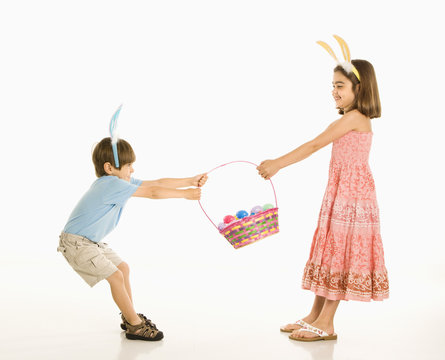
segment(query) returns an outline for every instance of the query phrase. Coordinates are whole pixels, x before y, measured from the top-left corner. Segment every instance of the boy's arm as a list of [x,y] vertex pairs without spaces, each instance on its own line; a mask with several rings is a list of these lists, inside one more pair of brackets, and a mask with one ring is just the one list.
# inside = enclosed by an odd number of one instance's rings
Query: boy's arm
[[200,174],[193,177],[183,178],[164,178],[156,180],[147,181],[143,181],[141,185],[145,187],[150,186],[155,186],[167,188],[175,189],[193,186],[200,187],[204,185],[207,180],[207,174]]
[[137,197],[142,197],[154,199],[180,198],[191,200],[200,200],[201,194],[201,188],[183,189],[176,189],[158,186],[144,186],[144,182],[133,194],[132,196]]

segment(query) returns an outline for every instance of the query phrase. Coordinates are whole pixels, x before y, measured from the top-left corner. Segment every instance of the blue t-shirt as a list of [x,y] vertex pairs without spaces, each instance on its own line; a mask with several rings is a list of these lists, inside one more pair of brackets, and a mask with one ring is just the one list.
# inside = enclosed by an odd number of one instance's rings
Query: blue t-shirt
[[99,242],[109,233],[115,228],[119,221],[124,206],[128,200],[142,183],[142,181],[137,179],[131,178],[130,182],[121,179],[116,176],[102,176],[95,181],[78,203],[71,214],[63,232],[84,236],[94,242]]

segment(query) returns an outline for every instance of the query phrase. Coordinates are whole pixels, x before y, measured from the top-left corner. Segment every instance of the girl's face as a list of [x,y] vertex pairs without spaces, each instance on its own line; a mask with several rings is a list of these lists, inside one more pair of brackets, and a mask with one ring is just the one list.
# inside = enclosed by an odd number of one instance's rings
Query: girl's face
[[347,113],[347,109],[353,105],[355,98],[354,92],[352,88],[353,84],[349,79],[340,72],[336,70],[333,77],[333,89],[332,94],[335,101],[337,109],[342,109]]

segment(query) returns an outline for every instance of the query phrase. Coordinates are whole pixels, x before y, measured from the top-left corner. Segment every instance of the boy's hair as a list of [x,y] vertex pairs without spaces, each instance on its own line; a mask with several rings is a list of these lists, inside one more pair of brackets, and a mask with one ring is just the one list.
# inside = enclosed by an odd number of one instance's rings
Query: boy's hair
[[135,162],[136,158],[135,154],[130,144],[126,141],[120,138],[117,143],[118,155],[120,166],[118,167],[115,166],[114,157],[110,137],[106,137],[101,140],[94,148],[92,156],[92,160],[94,164],[97,177],[108,175],[104,169],[104,165],[107,161],[114,167],[120,170],[123,165]]
[[[340,64],[336,68],[335,66],[334,72],[339,71],[351,81],[353,85],[353,90],[355,93],[355,101],[351,109],[356,109],[363,114],[370,118],[377,118],[381,116],[381,106],[377,82],[375,72],[372,64],[365,60],[351,60],[352,63],[358,71],[361,79],[360,83],[353,72],[347,73]],[[343,109],[339,109],[339,114],[344,114]],[[359,87],[356,85],[360,84]]]

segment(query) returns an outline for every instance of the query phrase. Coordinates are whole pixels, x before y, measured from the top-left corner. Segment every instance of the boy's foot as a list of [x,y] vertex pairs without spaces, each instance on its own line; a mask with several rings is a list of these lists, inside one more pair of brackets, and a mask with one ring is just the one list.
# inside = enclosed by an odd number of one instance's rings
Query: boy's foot
[[162,340],[163,336],[163,332],[158,330],[154,324],[149,321],[144,321],[142,320],[140,324],[136,325],[132,325],[127,322],[126,327],[127,327],[126,334],[126,338],[132,340],[156,341]]
[[[125,318],[122,313],[120,313],[122,321],[121,325],[120,326],[122,330],[127,330],[127,324],[129,324],[127,320]],[[153,324],[152,324],[150,319],[147,318],[144,314],[140,313],[137,314],[143,322],[147,322],[148,321],[151,325],[155,325]]]

